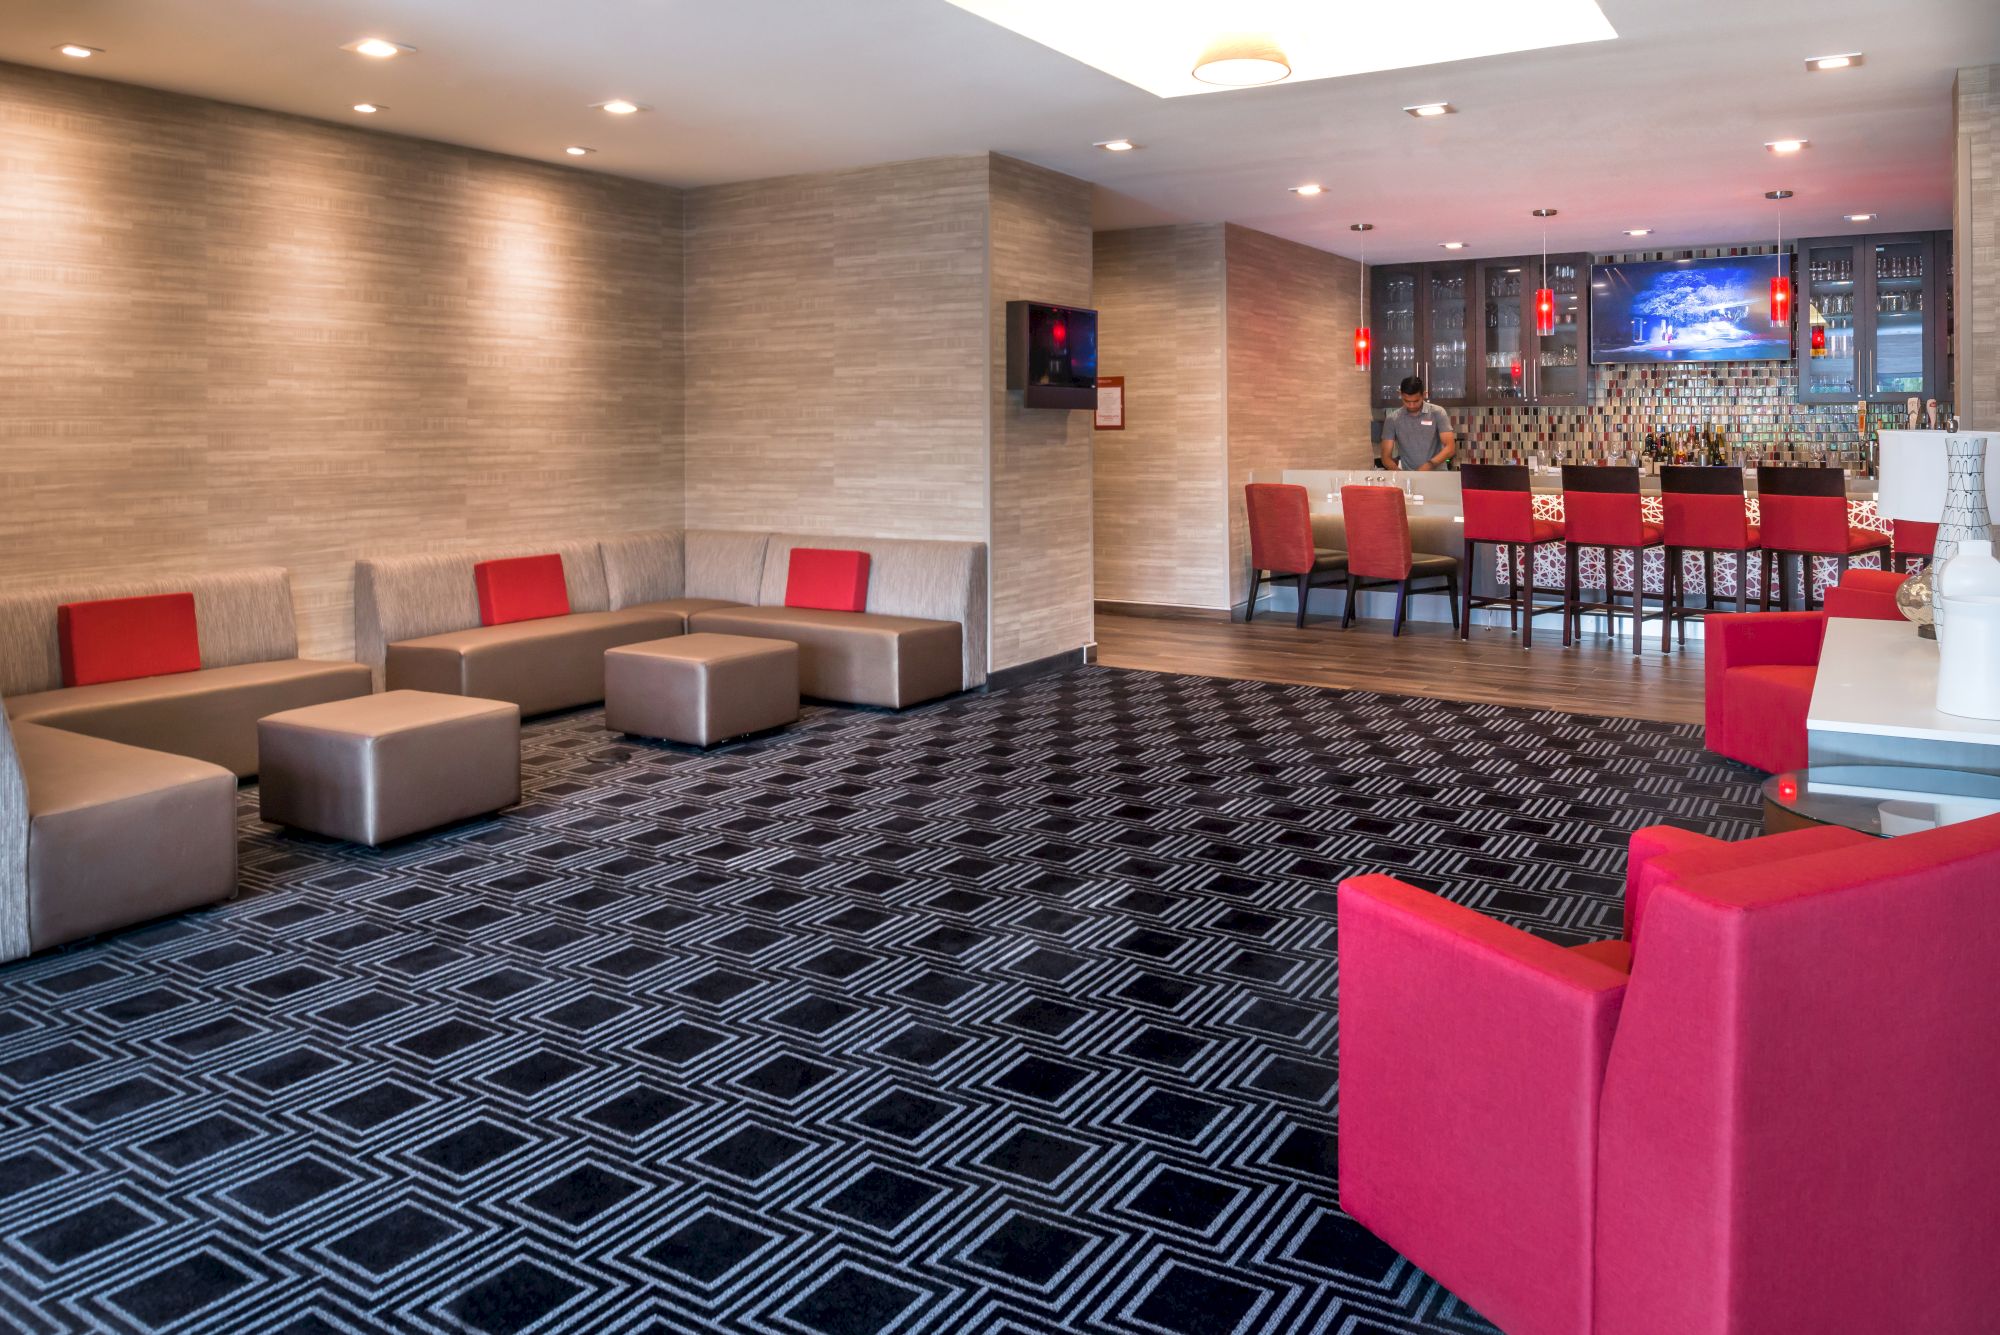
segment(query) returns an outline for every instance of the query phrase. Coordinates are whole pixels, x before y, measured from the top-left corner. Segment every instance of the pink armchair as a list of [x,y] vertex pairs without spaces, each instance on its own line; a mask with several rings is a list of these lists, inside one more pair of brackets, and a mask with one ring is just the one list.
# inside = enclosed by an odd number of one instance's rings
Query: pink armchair
[[1991,1264],[2000,1248],[2000,1004],[2000,817],[1889,841],[1784,836],[1737,845],[1725,868],[1711,840],[1651,851],[1642,941],[1562,949],[1385,876],[1359,877],[1340,886],[1340,1199],[1345,1210],[1512,1335],[1870,1335],[1890,1329],[1961,1335],[1992,1329]]

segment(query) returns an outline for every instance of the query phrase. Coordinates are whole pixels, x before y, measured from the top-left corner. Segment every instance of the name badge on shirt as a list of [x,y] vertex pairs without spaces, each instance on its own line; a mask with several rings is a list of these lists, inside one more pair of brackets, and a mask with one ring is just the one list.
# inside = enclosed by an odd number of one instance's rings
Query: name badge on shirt
[[1432,419],[1420,419],[1420,425],[1427,427],[1431,427],[1433,424]]

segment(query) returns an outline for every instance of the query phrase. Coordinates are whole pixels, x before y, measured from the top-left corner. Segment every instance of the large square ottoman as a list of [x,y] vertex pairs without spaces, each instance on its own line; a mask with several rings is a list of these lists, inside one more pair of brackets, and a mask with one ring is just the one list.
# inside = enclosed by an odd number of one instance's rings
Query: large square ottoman
[[281,712],[259,720],[261,817],[266,821],[370,846],[507,807],[520,799],[520,708],[511,702],[409,690],[398,690]]
[[606,725],[610,730],[706,747],[723,740],[788,724],[799,718],[799,647],[793,642],[716,633],[697,633],[609,649],[605,652]]

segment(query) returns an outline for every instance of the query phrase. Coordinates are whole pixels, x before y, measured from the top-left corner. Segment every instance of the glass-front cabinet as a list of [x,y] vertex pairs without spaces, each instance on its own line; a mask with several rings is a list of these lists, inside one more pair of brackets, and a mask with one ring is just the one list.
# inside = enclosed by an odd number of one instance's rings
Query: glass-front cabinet
[[1798,344],[1801,398],[1808,402],[1896,401],[1941,397],[1947,383],[1946,275],[1950,255],[1948,234],[1910,233],[1806,240],[1800,243],[1799,284],[1802,298]]
[[1374,343],[1371,377],[1371,406],[1379,411],[1399,406],[1399,383],[1413,374],[1424,378],[1431,399],[1446,406],[1461,406],[1472,402],[1467,370],[1470,354],[1468,333],[1469,265],[1455,263],[1379,266],[1371,270],[1369,315]]
[[1483,404],[1580,404],[1586,400],[1588,380],[1587,295],[1591,261],[1587,254],[1550,255],[1546,261],[1546,280],[1555,297],[1554,327],[1548,335],[1536,332],[1535,293],[1544,280],[1544,259],[1538,256],[1483,260],[1475,264],[1481,337],[1477,350],[1477,400]]

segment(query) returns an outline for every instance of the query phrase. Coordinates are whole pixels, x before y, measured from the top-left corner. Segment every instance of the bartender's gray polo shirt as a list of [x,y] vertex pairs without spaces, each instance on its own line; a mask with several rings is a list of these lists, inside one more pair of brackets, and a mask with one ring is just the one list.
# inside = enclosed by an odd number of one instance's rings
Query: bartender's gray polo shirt
[[1399,406],[1385,416],[1383,427],[1384,437],[1393,441],[1392,456],[1400,469],[1415,471],[1434,457],[1441,447],[1440,434],[1453,429],[1446,411],[1427,400],[1417,414],[1411,414]]

